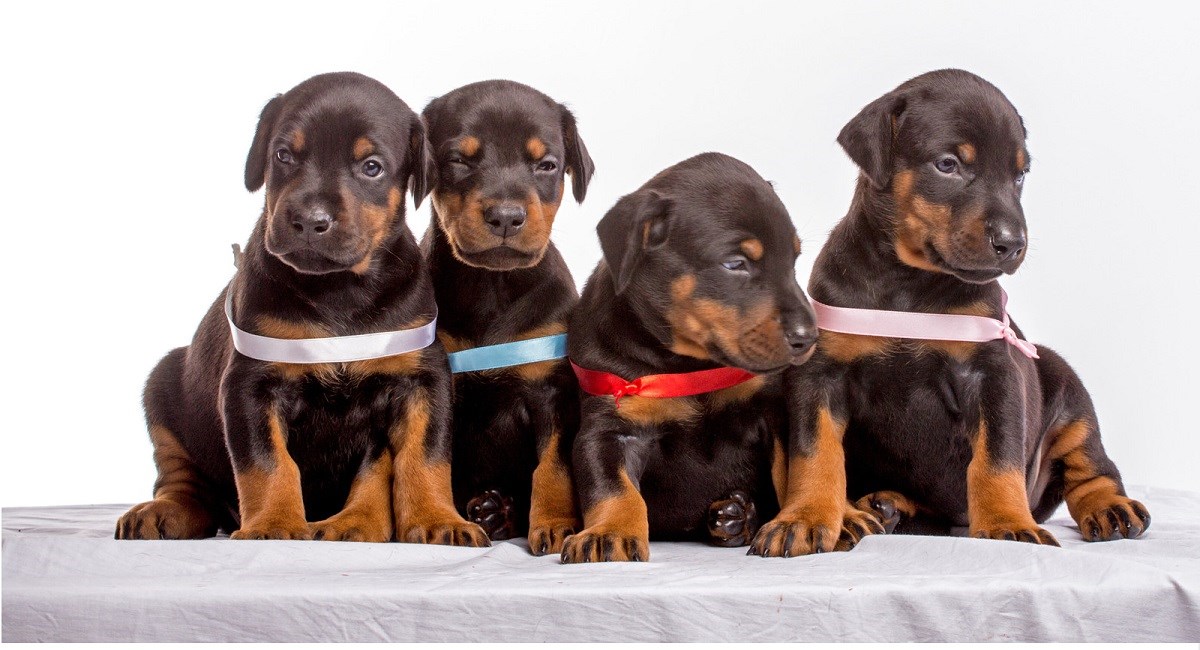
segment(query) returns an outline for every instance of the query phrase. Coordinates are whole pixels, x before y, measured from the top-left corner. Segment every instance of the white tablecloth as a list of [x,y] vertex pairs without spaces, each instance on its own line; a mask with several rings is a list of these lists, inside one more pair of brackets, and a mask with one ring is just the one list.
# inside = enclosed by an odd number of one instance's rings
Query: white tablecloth
[[786,559],[747,557],[744,549],[719,549],[691,543],[652,543],[652,562],[561,566],[557,557],[532,557],[519,540],[478,549],[402,544],[231,541],[137,542],[112,540],[112,528],[124,505],[3,509],[3,641],[355,641],[698,640],[730,641],[909,640],[1200,641],[1200,522],[1196,494],[1144,487],[1131,492],[1153,512],[1153,527],[1140,541],[1083,543],[1063,508],[1048,525],[1064,548],[958,538],[874,536],[850,552]]

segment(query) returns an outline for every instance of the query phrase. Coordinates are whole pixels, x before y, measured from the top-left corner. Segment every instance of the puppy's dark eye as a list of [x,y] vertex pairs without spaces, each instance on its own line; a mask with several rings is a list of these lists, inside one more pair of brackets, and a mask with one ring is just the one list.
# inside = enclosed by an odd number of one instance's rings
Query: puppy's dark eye
[[383,172],[383,167],[381,163],[374,159],[368,159],[362,163],[362,171],[364,175],[373,178],[378,176]]
[[291,152],[285,148],[280,148],[274,153],[278,161],[284,164],[290,164],[294,162],[294,158]]
[[934,163],[937,170],[944,174],[951,174],[956,172],[959,168],[958,160],[952,156],[946,156],[939,159]]
[[457,156],[452,156],[446,161],[452,165],[457,165],[467,167],[469,165],[466,160],[461,157]]
[[1014,180],[1015,185],[1019,187],[1023,186],[1024,179],[1026,174],[1025,172],[1020,172]]
[[741,272],[745,272],[749,270],[745,259],[739,258],[733,258],[720,263],[724,268],[730,271]]
[[551,159],[544,159],[538,163],[536,167],[536,171],[541,172],[552,172],[557,169],[557,165],[555,161]]

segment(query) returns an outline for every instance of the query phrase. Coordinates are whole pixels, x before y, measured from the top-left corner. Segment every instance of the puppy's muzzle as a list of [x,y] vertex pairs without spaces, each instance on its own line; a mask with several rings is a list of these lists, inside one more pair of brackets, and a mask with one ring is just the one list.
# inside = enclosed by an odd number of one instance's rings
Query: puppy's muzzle
[[333,228],[335,222],[332,216],[324,208],[305,211],[289,211],[287,216],[292,229],[296,234],[301,236],[318,237],[327,233]]
[[526,209],[523,205],[512,203],[500,203],[485,210],[484,219],[490,231],[497,236],[505,239],[518,233],[526,222],[527,214]]
[[1027,238],[1021,229],[1001,225],[990,229],[990,243],[997,258],[998,267],[1012,273],[1019,264],[1027,244]]
[[807,359],[807,355],[813,348],[819,337],[819,331],[814,325],[802,325],[789,328],[786,334],[786,340],[791,349],[792,359],[792,363],[799,363]]

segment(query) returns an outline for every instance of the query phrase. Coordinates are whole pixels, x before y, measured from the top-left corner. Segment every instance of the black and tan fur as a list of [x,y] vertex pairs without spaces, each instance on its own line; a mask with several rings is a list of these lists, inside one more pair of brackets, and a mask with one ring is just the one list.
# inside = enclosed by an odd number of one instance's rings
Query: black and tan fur
[[[1104,452],[1093,405],[1078,376],[1056,352],[1039,345],[1040,359],[1031,360],[1003,340],[980,343],[902,340],[822,332],[813,360],[787,374],[792,425],[787,490],[781,514],[761,529],[752,548],[764,555],[793,555],[831,550],[849,496],[860,504],[875,504],[900,518],[900,528],[930,532],[965,526],[971,536],[1057,545],[1053,536],[1039,525],[1064,501],[1088,541],[1139,537],[1151,523],[1145,506],[1126,497],[1117,468]],[[840,133],[839,142],[861,170],[851,208],[817,258],[809,287],[814,299],[833,306],[1002,317],[1000,275],[1015,272],[1025,257],[1027,234],[1020,193],[1030,161],[1021,117],[1000,91],[981,78],[961,70],[943,70],[919,76],[866,106]]]
[[[594,166],[569,110],[533,88],[509,81],[484,81],[462,87],[432,101],[423,112],[439,171],[432,195],[433,221],[423,244],[433,276],[440,316],[439,335],[449,352],[561,333],[579,296],[565,262],[549,237],[569,176],[574,199],[582,203]],[[564,538],[579,527],[570,474],[570,449],[578,423],[578,402],[574,377],[565,359],[455,375],[454,425],[454,491],[457,508],[482,525],[493,539],[527,535],[533,554],[559,553]]]
[[417,202],[424,198],[431,168],[424,128],[416,115],[384,85],[356,73],[319,74],[271,101],[263,109],[246,164],[245,183],[250,192],[266,185],[265,208],[249,240],[236,276],[208,310],[190,346],[171,351],[150,374],[143,400],[159,473],[153,500],[134,507],[119,520],[115,536],[121,539],[199,538],[227,529],[234,539],[320,539],[382,542],[392,540],[486,546],[486,535],[456,512],[451,497],[449,416],[451,384],[442,345],[379,360],[319,365],[268,363],[234,352],[223,309],[226,292],[232,292],[234,322],[252,333],[280,339],[350,335],[409,328],[427,323],[435,312],[432,283],[415,241],[404,221],[404,194],[410,187]]
[[660,173],[638,190],[620,199],[598,226],[604,258],[589,279],[569,327],[571,360],[583,367],[632,379],[654,374],[681,373],[732,365],[761,375],[745,383],[699,396],[674,398],[622,397],[618,406],[612,396],[582,396],[581,428],[573,449],[575,477],[585,528],[565,542],[562,561],[648,560],[650,539],[705,538],[722,530],[709,519],[710,505],[718,517],[729,509],[719,505],[749,500],[767,517],[777,510],[771,475],[786,433],[780,370],[807,359],[817,336],[812,309],[795,279],[794,266],[801,244],[784,206],[768,183],[746,164],[721,154],[709,153],[690,158]]

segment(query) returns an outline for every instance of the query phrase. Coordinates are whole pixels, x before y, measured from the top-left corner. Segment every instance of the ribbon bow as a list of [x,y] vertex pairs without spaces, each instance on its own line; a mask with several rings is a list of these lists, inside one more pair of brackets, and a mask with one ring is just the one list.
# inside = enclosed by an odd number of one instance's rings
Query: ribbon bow
[[611,373],[583,368],[572,361],[571,365],[579,381],[580,388],[592,395],[613,395],[617,409],[622,397],[629,395],[653,398],[684,397],[710,392],[738,385],[757,376],[753,373],[737,368],[726,367],[683,373],[647,375],[630,381]]

